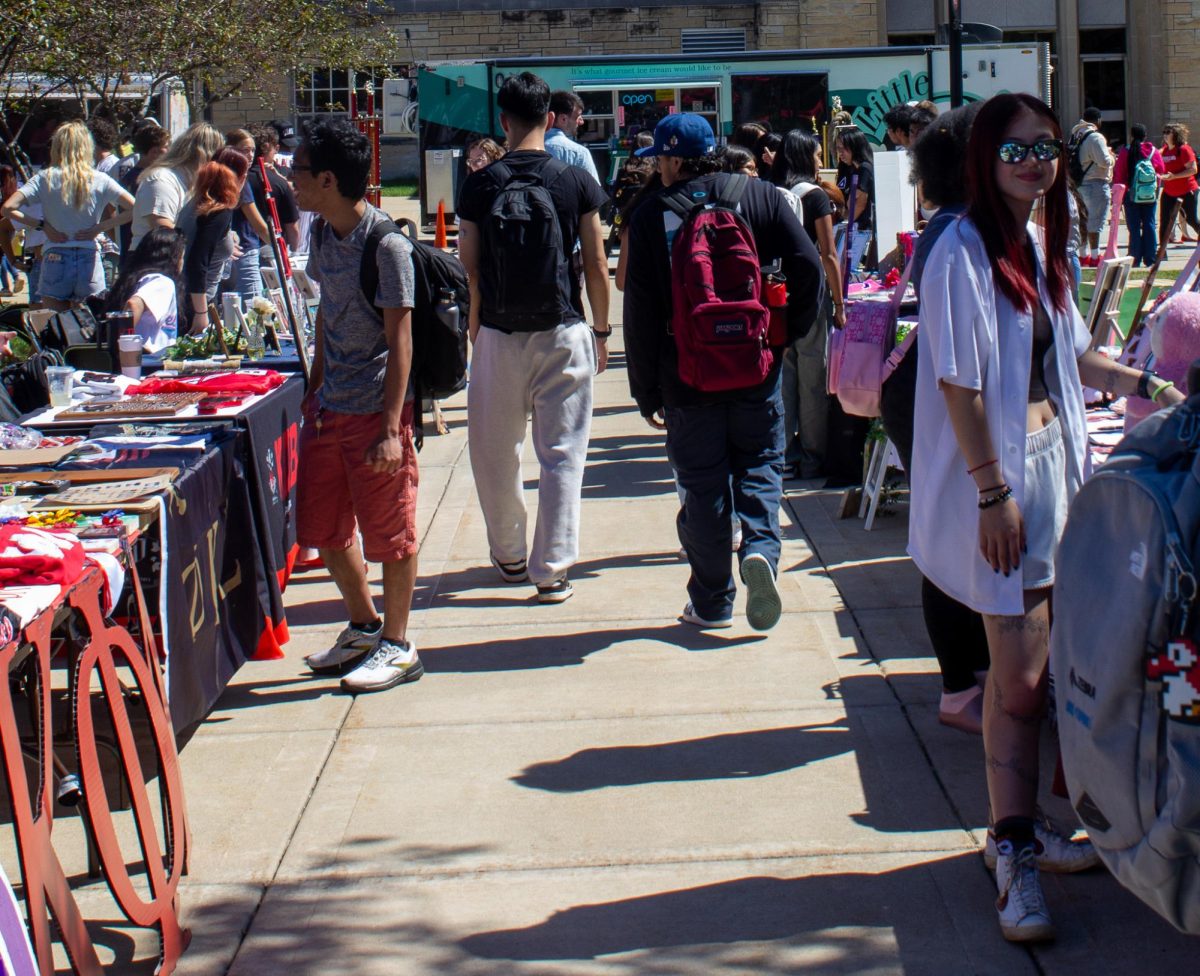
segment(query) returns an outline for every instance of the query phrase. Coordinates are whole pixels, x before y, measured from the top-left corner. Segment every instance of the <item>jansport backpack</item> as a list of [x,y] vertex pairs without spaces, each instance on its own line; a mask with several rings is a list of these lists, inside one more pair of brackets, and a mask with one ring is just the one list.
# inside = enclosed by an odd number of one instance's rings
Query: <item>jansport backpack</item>
[[753,234],[736,209],[749,181],[745,174],[729,174],[718,186],[714,197],[705,196],[697,202],[678,193],[664,195],[663,202],[684,220],[672,244],[672,310],[671,329],[677,350],[679,378],[686,384],[702,392],[724,392],[757,386],[768,376],[775,356],[768,341],[770,314],[762,295],[762,275]]
[[1121,883],[1181,930],[1200,935],[1200,604],[1197,600],[1197,574],[1200,570],[1200,360],[1191,367],[1189,399],[1178,407],[1154,414],[1129,434],[1073,500],[1057,560],[1051,651],[1063,763],[1071,801],[1107,867]]
[[556,326],[563,321],[562,295],[570,294],[570,266],[550,188],[570,167],[551,156],[535,171],[516,173],[501,160],[488,167],[502,182],[481,228],[480,284],[484,315],[488,324],[518,331],[539,330]]
[[1134,167],[1131,177],[1130,198],[1133,203],[1140,204],[1154,204],[1157,199],[1158,181],[1157,174],[1150,159],[1142,158]]

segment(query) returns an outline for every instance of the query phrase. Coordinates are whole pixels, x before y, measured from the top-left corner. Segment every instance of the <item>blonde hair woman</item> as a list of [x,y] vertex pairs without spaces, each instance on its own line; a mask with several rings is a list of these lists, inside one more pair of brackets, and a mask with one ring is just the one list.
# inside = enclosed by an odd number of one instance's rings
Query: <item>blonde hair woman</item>
[[[93,167],[94,144],[88,129],[80,121],[61,125],[53,134],[50,150],[51,166],[37,174],[4,202],[0,215],[9,220],[44,232],[49,243],[42,250],[38,290],[44,303],[50,309],[62,310],[104,290],[105,282],[96,236],[128,221],[134,200],[116,181]],[[25,214],[21,209],[27,204],[41,205],[43,217],[39,219]],[[109,206],[116,208],[116,215],[106,220],[101,219]]]
[[225,144],[224,138],[217,129],[206,123],[195,123],[172,143],[168,150],[145,171],[139,181],[134,205],[131,247],[136,248],[143,236],[155,227],[173,228],[198,172]]

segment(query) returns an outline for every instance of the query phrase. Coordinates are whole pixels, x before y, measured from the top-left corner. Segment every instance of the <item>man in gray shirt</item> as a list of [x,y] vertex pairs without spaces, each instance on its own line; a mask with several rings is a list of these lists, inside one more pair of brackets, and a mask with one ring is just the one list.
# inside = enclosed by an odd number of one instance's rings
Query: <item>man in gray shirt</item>
[[[322,121],[308,127],[295,156],[293,172],[298,206],[321,215],[312,232],[308,272],[321,286],[315,352],[301,431],[297,510],[298,544],[318,549],[346,604],[350,622],[330,649],[307,656],[306,662],[315,673],[349,673],[341,680],[344,691],[378,691],[420,678],[424,669],[406,632],[417,572],[416,497],[418,475],[413,433],[413,406],[410,380],[414,283],[411,245],[398,232],[379,238],[375,257],[378,273],[377,293],[369,298],[362,291],[361,267],[371,231],[388,217],[364,201],[372,155],[366,138],[347,120]],[[364,559],[383,563],[384,615],[380,621],[367,584]],[[363,539],[361,552],[355,529]]]

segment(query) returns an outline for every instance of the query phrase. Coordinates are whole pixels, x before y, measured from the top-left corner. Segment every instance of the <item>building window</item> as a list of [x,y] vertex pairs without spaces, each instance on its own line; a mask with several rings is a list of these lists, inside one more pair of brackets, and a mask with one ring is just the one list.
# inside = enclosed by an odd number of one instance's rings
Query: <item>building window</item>
[[888,45],[901,47],[912,46],[933,46],[935,43],[935,35],[932,33],[908,33],[904,34],[888,34]]
[[1126,114],[1126,85],[1125,30],[1108,28],[1095,30],[1081,30],[1079,35],[1081,56],[1083,104],[1101,109],[1102,114],[1101,132],[1111,144],[1119,144],[1125,142]]
[[360,110],[365,112],[368,82],[374,86],[377,112],[382,110],[382,83],[385,78],[406,76],[408,66],[396,65],[361,68],[352,71],[346,68],[317,68],[297,71],[294,76],[294,91],[293,100],[295,116],[299,119],[322,117],[350,117],[351,73]]
[[747,51],[745,29],[681,29],[681,53],[688,54],[725,53]]

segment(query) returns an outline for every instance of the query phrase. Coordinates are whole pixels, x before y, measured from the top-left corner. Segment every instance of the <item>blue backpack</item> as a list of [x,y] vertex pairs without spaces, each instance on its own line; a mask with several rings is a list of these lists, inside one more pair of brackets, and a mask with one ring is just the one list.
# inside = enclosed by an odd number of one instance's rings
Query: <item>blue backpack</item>
[[1200,360],[1191,369],[1188,401],[1152,415],[1130,432],[1074,499],[1057,557],[1051,651],[1061,752],[1070,799],[1103,861],[1119,882],[1182,931],[1200,935],[1200,601],[1197,597],[1197,574],[1200,570]]
[[1158,182],[1157,174],[1150,160],[1143,158],[1134,167],[1131,179],[1130,192],[1130,200],[1136,204],[1154,204],[1157,198]]

